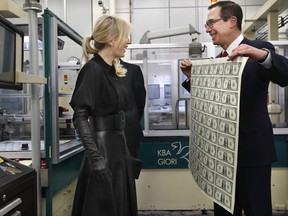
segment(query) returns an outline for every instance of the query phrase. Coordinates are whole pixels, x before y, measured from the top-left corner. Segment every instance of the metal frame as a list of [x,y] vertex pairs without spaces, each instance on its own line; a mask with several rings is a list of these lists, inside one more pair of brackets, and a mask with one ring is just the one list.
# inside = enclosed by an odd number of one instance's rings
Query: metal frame
[[48,84],[46,88],[45,95],[45,132],[46,130],[45,138],[46,156],[46,160],[52,158],[52,163],[56,164],[82,151],[83,149],[82,144],[79,144],[79,147],[71,149],[68,153],[62,154],[60,150],[59,133],[59,120],[58,97],[59,99],[58,88],[58,42],[57,37],[59,32],[63,33],[75,42],[81,46],[82,46],[82,37],[78,34],[65,23],[60,20],[57,16],[47,9],[45,9],[44,14],[44,49],[45,57],[44,64],[45,76],[48,80]]

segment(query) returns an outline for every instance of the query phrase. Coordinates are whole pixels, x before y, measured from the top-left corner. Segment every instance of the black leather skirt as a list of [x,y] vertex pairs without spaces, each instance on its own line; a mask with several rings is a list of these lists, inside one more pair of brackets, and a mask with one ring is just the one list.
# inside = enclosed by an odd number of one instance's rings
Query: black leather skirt
[[127,146],[124,133],[125,120],[124,113],[122,113],[111,116],[88,118],[91,128],[91,131],[93,127],[93,137],[103,155],[107,159],[108,167],[111,173],[111,175],[106,182],[96,182],[94,174],[89,167],[88,163],[85,156],[83,161],[83,165],[80,172],[76,189],[73,207],[73,211],[72,215],[82,216],[137,216],[137,203],[135,182],[131,162],[131,158]]

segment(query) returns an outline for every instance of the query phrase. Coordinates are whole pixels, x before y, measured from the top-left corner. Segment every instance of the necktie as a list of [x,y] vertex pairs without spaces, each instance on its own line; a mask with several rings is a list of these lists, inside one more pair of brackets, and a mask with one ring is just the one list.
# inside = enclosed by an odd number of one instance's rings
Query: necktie
[[224,53],[223,51],[221,57],[225,57],[229,55],[228,54],[225,49]]

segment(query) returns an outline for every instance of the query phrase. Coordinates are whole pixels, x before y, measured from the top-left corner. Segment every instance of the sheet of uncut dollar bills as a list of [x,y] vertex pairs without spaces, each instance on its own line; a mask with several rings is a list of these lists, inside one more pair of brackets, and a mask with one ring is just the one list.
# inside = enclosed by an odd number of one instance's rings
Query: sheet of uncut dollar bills
[[222,58],[199,60],[192,60],[191,79],[191,98],[190,103],[191,109],[189,151],[189,166],[193,177],[197,184],[212,200],[233,214],[235,198],[236,173],[237,161],[240,102],[240,92],[242,72],[248,58],[244,57],[240,57],[232,61],[227,61],[227,58]]

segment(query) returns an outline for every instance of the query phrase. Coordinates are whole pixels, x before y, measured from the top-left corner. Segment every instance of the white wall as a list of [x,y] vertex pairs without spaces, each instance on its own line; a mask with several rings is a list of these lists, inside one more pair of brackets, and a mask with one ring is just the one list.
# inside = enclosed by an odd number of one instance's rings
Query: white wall
[[[193,39],[196,36],[199,42],[210,42],[211,40],[209,35],[205,31],[204,25],[208,11],[207,8],[210,4],[210,0],[193,0],[195,1],[187,0],[156,0],[144,0],[146,1],[138,0],[133,0],[133,7],[132,22],[134,26],[133,37],[133,43],[138,43],[143,34],[148,30],[153,31],[163,29],[167,29],[175,27],[183,26],[187,26],[188,24],[192,25],[201,33],[198,38],[197,35],[192,35]],[[234,0],[242,6],[244,18],[243,20],[248,19],[254,15],[257,10],[261,7],[266,0],[257,0],[252,2],[247,0]],[[152,43],[181,42],[191,42],[191,36],[189,35],[184,35],[182,36],[177,36],[170,38],[160,39],[156,39],[152,41]]]
[[[208,11],[207,8],[210,4],[210,0],[144,0],[102,0],[105,6],[109,6],[112,1],[115,8],[116,15],[121,17],[132,23],[133,25],[132,43],[139,43],[140,39],[147,30],[152,31],[177,27],[192,25],[201,33],[199,36],[195,35],[185,35],[153,40],[152,43],[186,42],[190,42],[192,37],[193,38],[197,37],[199,42],[210,42],[211,40],[209,35],[205,31],[204,25]],[[43,10],[47,7],[61,19],[65,21],[75,30],[81,35],[86,36],[91,34],[93,24],[98,17],[102,15],[102,11],[98,4],[98,0],[40,0]],[[242,8],[244,15],[244,19],[250,19],[256,12],[267,0],[256,0],[252,1],[246,0],[235,0]],[[14,0],[22,6],[25,1],[23,0]]]

